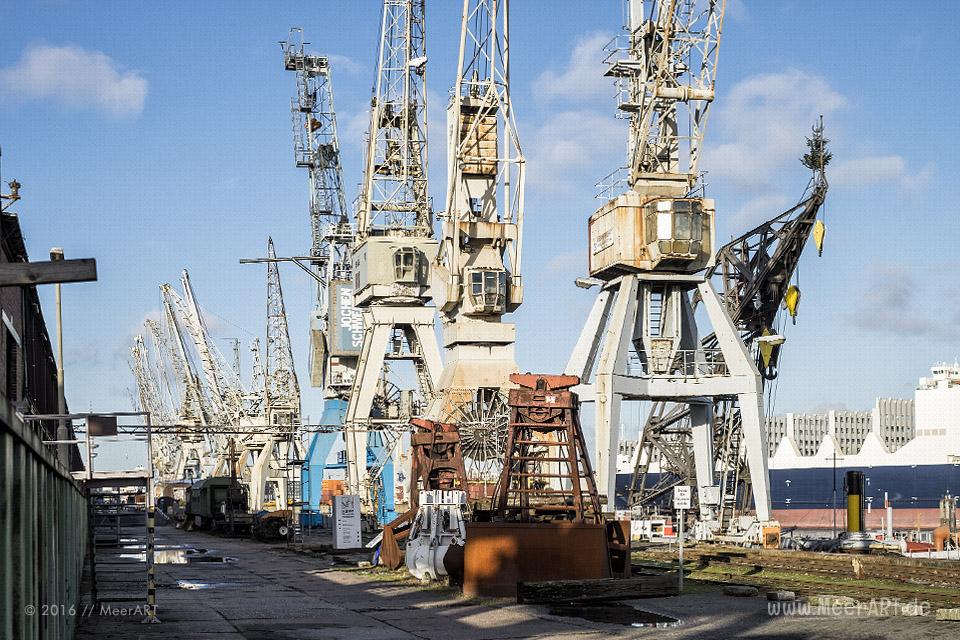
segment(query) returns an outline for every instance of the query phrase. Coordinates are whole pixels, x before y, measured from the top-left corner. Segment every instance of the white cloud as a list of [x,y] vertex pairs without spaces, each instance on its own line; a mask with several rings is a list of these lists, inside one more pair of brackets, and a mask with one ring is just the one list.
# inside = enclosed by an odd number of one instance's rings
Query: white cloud
[[912,191],[927,185],[932,178],[933,170],[929,165],[913,173],[908,170],[907,161],[900,155],[886,155],[884,156],[865,156],[842,161],[829,168],[829,176],[831,183],[838,186],[858,188],[876,185],[894,186],[907,191]]
[[528,184],[551,189],[556,193],[574,193],[592,190],[594,184],[613,169],[623,164],[626,137],[623,123],[611,115],[590,110],[560,112],[546,118],[538,129],[529,133],[522,133],[528,169]]
[[341,145],[347,145],[359,149],[364,149],[367,131],[369,127],[370,121],[369,102],[366,107],[362,106],[349,112],[349,115],[345,118],[341,115],[338,119],[339,131],[338,133]]
[[952,324],[935,321],[930,312],[937,311],[917,300],[929,300],[933,294],[924,288],[905,267],[883,265],[872,270],[869,286],[865,290],[870,293],[864,296],[850,318],[854,325],[865,331],[890,334],[904,338],[916,338],[920,337],[946,339],[955,339],[957,334]]
[[811,126],[820,115],[828,116],[845,105],[847,101],[822,78],[796,69],[789,69],[783,72],[755,75],[740,82],[720,98],[719,105],[712,115],[720,143],[706,145],[702,167],[710,171],[711,177],[727,178],[740,185],[758,190],[766,188],[772,175],[785,166],[797,163],[804,150],[804,140]]
[[331,68],[334,74],[343,73],[353,76],[358,74],[363,70],[364,66],[359,62],[345,55],[337,54],[329,54],[328,59]]
[[565,69],[558,71],[550,69],[543,72],[535,81],[533,87],[534,96],[539,99],[557,98],[580,103],[600,99],[611,109],[614,90],[612,79],[603,76],[605,71],[603,47],[611,40],[611,35],[603,33],[594,33],[582,37],[577,41]]
[[547,269],[551,272],[555,273],[584,272],[587,266],[587,256],[585,251],[581,250],[570,251],[558,253],[551,258],[547,264]]
[[757,196],[745,202],[731,218],[732,223],[739,233],[743,233],[789,208],[791,204],[790,199],[781,194],[769,193]]
[[143,109],[149,83],[138,72],[127,70],[104,53],[73,46],[36,45],[27,48],[18,62],[0,70],[0,89],[2,93],[13,98],[35,101],[51,101],[64,106],[76,108],[91,107],[115,116],[139,115]]
[[729,0],[727,3],[726,13],[729,18],[738,23],[746,22],[750,18],[750,14],[747,8],[745,0]]

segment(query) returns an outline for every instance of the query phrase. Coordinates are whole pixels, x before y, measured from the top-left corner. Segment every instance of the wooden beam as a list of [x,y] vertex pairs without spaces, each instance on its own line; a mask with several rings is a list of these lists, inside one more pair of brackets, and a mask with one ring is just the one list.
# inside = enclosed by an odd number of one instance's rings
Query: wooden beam
[[643,574],[623,579],[612,578],[608,579],[573,580],[533,582],[521,582],[517,584],[518,602],[524,604],[533,604],[581,602],[612,600],[620,600],[677,595],[678,591],[677,577],[675,573]]
[[11,286],[28,286],[44,284],[97,281],[96,260],[92,258],[51,261],[6,263],[0,264],[0,287]]

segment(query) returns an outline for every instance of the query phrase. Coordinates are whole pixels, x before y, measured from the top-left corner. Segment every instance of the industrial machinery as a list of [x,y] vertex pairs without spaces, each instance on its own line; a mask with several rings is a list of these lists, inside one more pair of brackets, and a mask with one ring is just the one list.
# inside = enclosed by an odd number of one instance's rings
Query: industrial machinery
[[[825,170],[831,159],[821,120],[807,140],[808,152],[803,159],[804,165],[812,171],[810,182],[797,205],[724,245],[717,253],[717,261],[707,274],[718,279],[722,287],[721,299],[744,343],[750,351],[761,373],[765,391],[769,390],[768,382],[776,379],[788,316],[795,320],[800,293],[793,281],[804,248],[812,234],[818,251],[822,253],[825,225],[817,216],[825,203],[828,187]],[[695,471],[693,462],[688,406],[656,402],[650,412],[634,457],[633,470],[626,494],[626,507],[643,512],[655,508],[676,484],[694,484]],[[719,512],[720,528],[724,528],[739,514],[749,510],[751,498],[749,470],[744,463],[739,405],[735,399],[724,399],[714,404],[714,457],[722,507]],[[710,334],[701,341],[704,349],[716,348],[716,335]],[[652,462],[658,463],[659,473],[651,474],[649,469]]]
[[412,576],[424,581],[437,580],[444,576],[451,575],[457,576],[462,570],[462,549],[466,536],[467,497],[465,492],[460,490],[434,490],[419,492],[417,514],[411,526],[405,557],[406,565]]
[[[329,57],[306,52],[302,29],[293,28],[287,41],[281,42],[285,69],[296,73],[297,95],[291,101],[295,165],[308,171],[310,227],[312,240],[308,267],[316,281],[316,298],[310,325],[310,385],[323,388],[324,406],[321,423],[325,427],[342,427],[355,377],[364,334],[363,316],[354,303],[352,248],[356,235],[345,202],[331,67]],[[328,468],[328,459],[335,446],[343,440],[344,432],[330,430],[313,434],[308,445],[303,478],[310,510],[319,508],[322,484]],[[393,462],[383,438],[378,434],[368,440],[366,457],[376,469],[369,475],[375,479],[374,500],[384,522],[393,516]],[[399,396],[390,385],[383,384],[373,403],[382,415],[400,415]]]
[[[385,525],[382,534],[370,544],[380,544],[380,560],[387,568],[398,569],[404,559],[397,542],[407,538],[406,550],[407,558],[413,553],[418,559],[408,561],[408,567],[412,562],[421,579],[449,574],[444,561],[449,551],[458,554],[457,547],[462,546],[463,536],[458,534],[460,525],[466,518],[466,492],[468,485],[461,440],[456,425],[439,423],[423,419],[413,419],[414,432],[411,436],[411,487],[421,489],[412,495],[410,508]],[[437,526],[423,524],[439,509],[449,521],[445,525]],[[441,545],[447,550],[443,553],[420,551],[424,549],[438,549]],[[428,502],[420,504],[419,499],[428,496]],[[418,519],[422,524],[414,526]]]
[[476,515],[468,524],[464,555],[464,592],[470,595],[514,595],[518,582],[602,578],[629,575],[629,535],[615,523],[605,522],[579,419],[580,401],[571,389],[581,381],[577,377],[534,374],[513,374],[510,380],[518,387],[509,390],[510,421],[502,473],[494,496],[492,513]]
[[195,482],[188,491],[185,526],[189,529],[226,530],[230,529],[234,531],[249,530],[252,518],[247,506],[247,497],[245,488],[232,477],[210,477]]
[[[376,76],[371,105],[364,173],[357,204],[357,236],[353,252],[353,280],[356,306],[362,309],[364,322],[363,342],[346,412],[347,492],[362,496],[367,512],[373,508],[365,458],[369,430],[373,427],[392,442],[407,430],[410,418],[421,413],[421,406],[432,398],[442,364],[434,332],[434,308],[427,305],[433,298],[429,274],[439,247],[434,237],[432,208],[427,186],[425,0],[384,0]],[[400,390],[400,385],[390,379],[406,362],[408,379],[415,380],[421,399],[416,401],[412,390]],[[396,388],[398,403],[377,407],[376,397],[392,397],[391,387]]]
[[581,382],[576,376],[555,376],[528,374],[513,374],[510,379],[519,387],[510,391],[511,418],[508,430],[505,460],[493,502],[496,519],[504,521],[531,522],[565,521],[603,523],[603,518],[596,484],[579,420],[579,399],[569,390]]
[[434,270],[437,305],[441,312],[446,363],[438,384],[438,391],[427,415],[430,419],[458,424],[471,483],[485,495],[500,471],[507,423],[506,391],[509,376],[517,371],[514,354],[515,327],[502,318],[519,307],[523,297],[521,270],[521,235],[524,213],[524,157],[520,145],[510,94],[509,0],[464,0],[457,76],[448,107],[448,186],[446,210],[442,215],[442,239]]
[[[143,337],[137,336],[132,352],[132,368],[138,387],[136,402],[151,414],[153,424],[162,427],[153,433],[154,461],[162,482],[175,484],[202,478],[235,476],[244,486],[244,495],[251,501],[244,508],[256,512],[266,509],[298,509],[300,500],[299,389],[295,374],[277,265],[268,263],[266,370],[259,357],[259,340],[253,344],[253,391],[247,391],[239,378],[239,364],[229,365],[211,337],[186,270],[181,274],[182,297],[168,283],[160,286],[163,305],[163,326],[149,318],[145,324],[152,338],[153,358]],[[275,258],[272,241],[268,242],[268,253]],[[235,440],[228,437],[229,432],[241,436]]]
[[[715,74],[726,3],[708,0],[629,0],[627,34],[616,42],[607,74],[618,80],[620,111],[630,116],[627,191],[611,199],[589,218],[589,273],[601,288],[565,371],[581,378],[580,397],[596,404],[596,464],[601,490],[613,508],[622,401],[671,401],[689,406],[700,513],[709,528],[716,527],[719,502],[714,470],[714,405],[719,399],[738,399],[746,460],[751,474],[757,518],[749,523],[747,536],[756,542],[772,528],[760,374],[705,272],[715,263],[715,204],[698,189],[698,166],[709,109],[714,99]],[[716,348],[708,349],[701,344],[690,295],[698,295],[716,337]]]

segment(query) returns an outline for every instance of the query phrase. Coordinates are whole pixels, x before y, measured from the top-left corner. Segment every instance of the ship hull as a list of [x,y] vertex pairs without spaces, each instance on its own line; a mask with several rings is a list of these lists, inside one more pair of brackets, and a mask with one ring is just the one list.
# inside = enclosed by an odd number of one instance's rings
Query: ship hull
[[[884,501],[885,493],[894,509],[894,526],[898,528],[928,528],[939,526],[939,502],[947,494],[960,495],[960,464],[940,464],[936,465],[922,465],[855,467],[827,467],[770,470],[772,505],[775,517],[785,526],[798,526],[804,528],[832,528],[834,507],[834,478],[836,478],[836,495],[837,523],[842,527],[845,523],[845,503],[844,476],[848,470],[859,470],[865,473],[864,499],[867,507],[866,525],[871,528],[880,527],[885,517]],[[625,508],[631,473],[620,473],[617,477],[617,508]],[[658,474],[650,473],[650,481],[655,483]]]

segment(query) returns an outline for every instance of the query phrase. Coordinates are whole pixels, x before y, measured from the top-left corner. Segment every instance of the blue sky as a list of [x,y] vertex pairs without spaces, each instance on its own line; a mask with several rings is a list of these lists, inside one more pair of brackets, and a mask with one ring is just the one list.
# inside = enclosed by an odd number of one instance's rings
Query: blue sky
[[[73,410],[129,408],[127,353],[145,317],[159,306],[157,284],[176,281],[181,268],[188,268],[198,297],[219,337],[249,339],[265,330],[263,267],[238,265],[238,258],[264,255],[267,235],[274,236],[279,254],[303,254],[309,249],[306,176],[293,166],[288,106],[295,87],[277,44],[292,26],[303,26],[312,51],[331,55],[349,202],[356,193],[379,21],[379,1],[151,3],[24,1],[5,7],[4,36],[0,41],[0,131],[4,180],[20,179],[24,199],[18,207],[32,258],[43,259],[51,246],[63,246],[68,257],[97,257],[100,282],[65,286],[67,390]],[[805,136],[817,116],[824,113],[834,152],[824,257],[810,251],[800,266],[801,307],[798,324],[789,328],[776,406],[778,412],[832,407],[869,408],[877,395],[907,396],[931,363],[960,355],[959,217],[956,150],[960,144],[954,107],[957,78],[950,70],[960,48],[942,27],[960,22],[956,3],[932,3],[905,10],[900,2],[730,0],[720,59],[718,93],[706,136],[708,193],[717,200],[720,238],[735,236],[797,201],[808,177],[798,161]],[[623,162],[624,128],[614,117],[613,89],[601,75],[602,46],[621,25],[621,0],[514,0],[512,23],[513,95],[529,171],[524,249],[527,298],[516,315],[518,364],[525,370],[560,371],[595,295],[572,286],[585,269],[586,218],[597,208],[593,184]],[[454,77],[460,1],[432,0],[427,4],[432,192],[440,203],[445,189],[443,108]],[[321,392],[307,387],[307,330],[312,284],[291,268],[282,275],[307,416],[319,418]],[[52,289],[41,292],[52,320]]]

